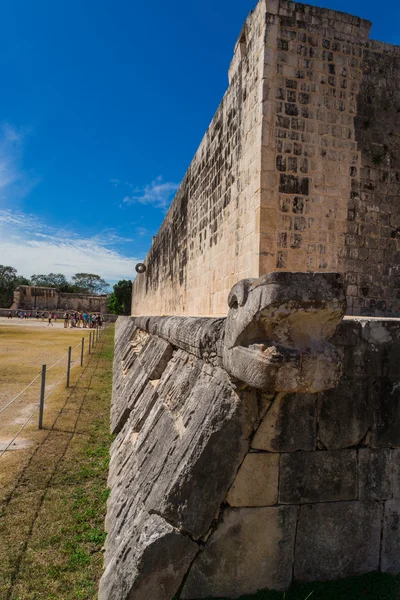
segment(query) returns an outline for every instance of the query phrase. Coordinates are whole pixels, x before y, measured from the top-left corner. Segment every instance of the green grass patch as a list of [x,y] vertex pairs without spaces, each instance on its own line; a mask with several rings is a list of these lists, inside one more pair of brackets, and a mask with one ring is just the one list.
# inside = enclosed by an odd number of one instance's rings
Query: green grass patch
[[35,600],[42,599],[73,600],[96,600],[98,584],[103,568],[103,548],[105,539],[104,522],[108,495],[107,480],[109,449],[112,439],[109,433],[109,417],[112,383],[113,329],[109,328],[104,334],[83,370],[74,369],[71,393],[64,391],[66,403],[53,429],[49,426],[48,434],[25,468],[21,478],[16,477],[16,487],[3,507],[0,523],[0,599],[5,600]]

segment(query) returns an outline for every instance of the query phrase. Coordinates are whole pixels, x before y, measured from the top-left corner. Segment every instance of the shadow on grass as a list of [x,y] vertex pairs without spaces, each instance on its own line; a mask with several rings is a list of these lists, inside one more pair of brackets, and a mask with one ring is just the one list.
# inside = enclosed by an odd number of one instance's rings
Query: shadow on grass
[[[348,578],[336,581],[320,583],[322,582],[304,584],[294,583],[287,592],[266,591],[260,591],[256,594],[240,596],[237,600],[400,600],[400,576],[396,578],[390,575],[379,573],[372,573],[361,576]],[[227,599],[221,598],[217,600],[225,600]]]

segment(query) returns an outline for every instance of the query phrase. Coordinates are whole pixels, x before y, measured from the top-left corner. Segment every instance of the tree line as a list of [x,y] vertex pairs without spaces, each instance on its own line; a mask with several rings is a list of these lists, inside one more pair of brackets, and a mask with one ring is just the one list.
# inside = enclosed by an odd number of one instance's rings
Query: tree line
[[11,266],[0,265],[0,307],[9,307],[13,301],[13,295],[16,288],[21,285],[27,285],[56,288],[63,292],[88,294],[93,295],[109,294],[107,305],[108,311],[114,314],[130,314],[132,282],[129,280],[121,280],[113,286],[113,291],[109,295],[110,287],[108,283],[99,275],[90,273],[76,273],[69,281],[63,273],[35,274],[28,278],[19,274],[15,268]]

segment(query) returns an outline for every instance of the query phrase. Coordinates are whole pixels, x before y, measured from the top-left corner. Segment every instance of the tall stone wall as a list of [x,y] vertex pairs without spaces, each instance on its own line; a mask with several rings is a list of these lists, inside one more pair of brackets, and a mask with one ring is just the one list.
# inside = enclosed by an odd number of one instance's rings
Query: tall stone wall
[[348,314],[379,316],[400,314],[400,279],[397,275],[399,223],[397,200],[400,190],[398,156],[400,85],[400,48],[368,40],[371,23],[354,16],[284,0],[260,0],[254,12],[250,14],[239,37],[229,72],[230,84],[222,102],[191,164],[175,199],[146,259],[147,271],[137,277],[133,287],[132,314],[222,315],[226,313],[225,299],[233,283],[243,277],[256,277],[272,271],[340,271],[348,280]]
[[183,180],[182,184],[146,259],[147,268],[146,277],[137,277],[134,287],[133,311],[137,314],[175,314],[177,310],[182,314],[211,314],[224,312],[227,292],[237,280],[258,273],[258,260],[260,237],[257,225],[257,212],[260,202],[260,194],[262,103],[260,96],[260,82],[262,78],[265,26],[264,15],[261,4],[249,17],[235,51],[240,56],[231,75],[230,85]]
[[[400,453],[400,388],[399,383],[400,324],[393,320],[360,320],[350,317],[341,323],[332,341],[344,359],[344,373],[338,387],[321,393],[267,394],[234,382],[218,364],[218,348],[210,341],[209,330],[223,320],[191,319],[192,346],[187,345],[181,321],[174,327],[174,319],[151,326],[151,320],[117,320],[112,429],[117,435],[112,448],[109,481],[111,489],[107,517],[106,568],[100,587],[100,600],[150,597],[159,600],[205,598],[233,598],[262,589],[286,589],[294,578],[299,581],[327,580],[375,571],[397,574],[400,570]],[[153,330],[158,326],[159,336],[138,327],[138,323]]]
[[360,154],[357,177],[353,177],[343,260],[343,268],[346,273],[348,284],[348,301],[350,314],[373,315],[398,315],[400,311],[400,124],[400,47],[370,41],[363,47],[363,78],[357,102],[356,139]]
[[18,287],[14,293],[14,299],[11,309],[34,310],[70,310],[81,311],[86,310],[90,312],[98,312],[105,313],[107,305],[107,295],[94,296],[85,294],[62,292],[55,288],[35,286],[23,286]]

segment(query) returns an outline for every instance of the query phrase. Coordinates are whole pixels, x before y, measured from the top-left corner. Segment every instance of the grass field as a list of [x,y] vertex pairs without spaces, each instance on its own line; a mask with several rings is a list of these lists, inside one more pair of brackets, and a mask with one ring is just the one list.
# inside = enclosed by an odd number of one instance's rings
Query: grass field
[[[7,452],[0,460],[0,470],[3,481],[0,494],[0,600],[35,600],[44,599],[71,600],[96,598],[98,582],[102,572],[103,556],[105,504],[108,493],[106,483],[110,437],[108,433],[112,374],[113,328],[105,332],[90,358],[86,357],[84,368],[76,367],[72,372],[70,389],[59,386],[52,396],[46,411],[43,431],[28,431],[26,436],[33,440],[33,445],[21,451]],[[48,357],[57,360],[69,344],[79,340],[83,332],[43,331],[6,332],[0,327],[0,341],[1,353],[14,335],[8,357],[16,370],[23,364],[17,355],[25,357],[24,368],[19,369],[20,384],[28,381],[37,368]],[[1,369],[4,354],[0,359]]]

